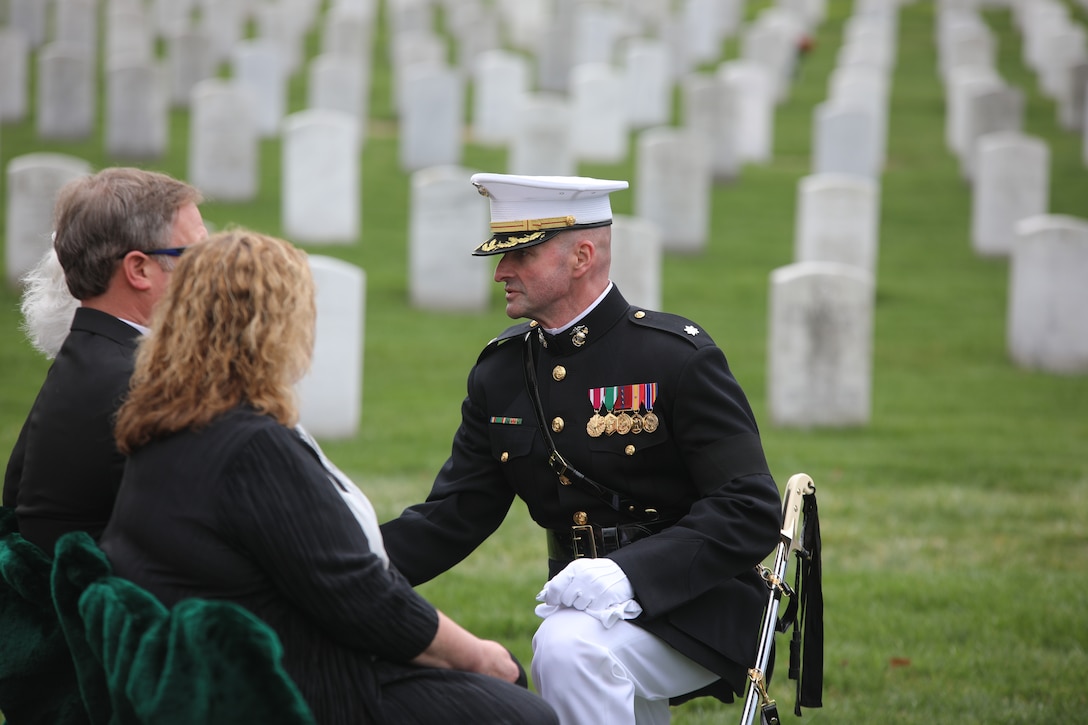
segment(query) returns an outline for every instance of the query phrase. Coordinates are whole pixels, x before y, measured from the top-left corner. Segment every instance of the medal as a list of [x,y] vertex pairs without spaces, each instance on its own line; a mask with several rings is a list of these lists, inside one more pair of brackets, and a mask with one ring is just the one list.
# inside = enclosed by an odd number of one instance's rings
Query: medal
[[587,424],[587,433],[592,437],[597,438],[603,433],[603,422],[602,417],[595,413],[589,420]]
[[604,418],[604,433],[609,436],[613,435],[616,431],[616,427],[617,417],[610,411]]
[[604,421],[599,412],[604,402],[604,388],[590,388],[588,392],[589,399],[593,413],[586,426],[587,434],[594,438],[599,437],[604,431]]
[[644,428],[644,424],[641,416],[637,412],[632,415],[631,433],[636,435],[641,432]]
[[621,435],[625,435],[631,431],[633,422],[631,417],[627,412],[623,412],[617,417],[616,424],[616,432]]
[[641,400],[647,410],[646,414],[642,417],[642,430],[648,433],[653,433],[658,429],[659,425],[658,417],[653,412],[653,407],[656,402],[657,392],[657,383],[645,383],[640,386],[640,394]]

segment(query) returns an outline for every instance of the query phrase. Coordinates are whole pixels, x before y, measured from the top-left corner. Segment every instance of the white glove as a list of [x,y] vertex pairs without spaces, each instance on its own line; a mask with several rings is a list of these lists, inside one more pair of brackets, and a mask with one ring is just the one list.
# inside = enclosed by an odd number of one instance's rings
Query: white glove
[[584,611],[602,622],[605,627],[610,627],[621,619],[632,619],[640,615],[643,609],[634,599],[633,589],[626,575],[613,560],[606,558],[588,559],[575,559],[547,583],[535,599],[543,603],[536,608],[537,615],[544,619],[563,607],[569,607]]
[[624,572],[611,558],[580,558],[573,561],[548,582],[536,599],[550,605],[560,605],[581,610],[589,608],[602,609],[634,597],[634,592]]

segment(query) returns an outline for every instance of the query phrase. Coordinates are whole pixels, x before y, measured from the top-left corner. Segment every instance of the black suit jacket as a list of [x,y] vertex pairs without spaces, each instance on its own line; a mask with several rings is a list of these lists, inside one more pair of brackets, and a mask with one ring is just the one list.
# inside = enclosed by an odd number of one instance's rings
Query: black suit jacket
[[[546,336],[546,348],[537,343],[537,376],[542,406],[559,453],[587,476],[677,520],[674,526],[609,554],[627,574],[644,612],[633,622],[658,635],[677,650],[722,676],[728,685],[712,693],[729,700],[729,689],[740,693],[756,651],[759,625],[767,590],[753,568],[777,545],[781,514],[779,493],[766,464],[753,413],[723,354],[706,332],[685,318],[630,306],[615,288],[579,323],[588,328],[583,345],[576,345],[570,335]],[[570,529],[575,512],[586,512],[589,522],[606,526],[631,521],[574,486],[563,486],[547,463],[548,454],[524,383],[523,339],[529,323],[510,328],[486,348],[471,372],[451,455],[439,473],[428,499],[381,527],[390,558],[413,584],[432,578],[464,558],[500,525],[515,495],[522,497],[535,521],[546,529]],[[657,429],[592,436],[587,428],[595,408],[647,418],[651,408],[658,421]],[[550,575],[565,563],[552,561]]]
[[8,462],[4,478],[3,503],[16,509],[21,534],[51,555],[57,538],[69,531],[85,530],[97,540],[107,523],[122,476],[125,459],[116,449],[113,434],[114,416],[127,389],[134,366],[134,351],[141,332],[126,323],[102,311],[81,307],[76,310],[71,329],[49,371],[21,431]]

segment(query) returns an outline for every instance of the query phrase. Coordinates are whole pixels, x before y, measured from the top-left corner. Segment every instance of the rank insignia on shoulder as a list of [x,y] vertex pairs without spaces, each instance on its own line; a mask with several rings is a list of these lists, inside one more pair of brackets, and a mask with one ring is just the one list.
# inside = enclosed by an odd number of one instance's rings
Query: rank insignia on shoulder
[[699,329],[693,325],[688,325],[684,328],[684,332],[693,337],[701,333]]

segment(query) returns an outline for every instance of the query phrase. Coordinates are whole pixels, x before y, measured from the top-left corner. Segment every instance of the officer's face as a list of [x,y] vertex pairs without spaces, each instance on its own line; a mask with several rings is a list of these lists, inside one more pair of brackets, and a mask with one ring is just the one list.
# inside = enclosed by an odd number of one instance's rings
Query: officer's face
[[506,314],[512,318],[532,318],[546,328],[558,327],[568,320],[564,304],[569,300],[573,279],[571,245],[561,235],[539,245],[507,252],[503,255],[496,268],[494,279],[505,286]]

